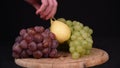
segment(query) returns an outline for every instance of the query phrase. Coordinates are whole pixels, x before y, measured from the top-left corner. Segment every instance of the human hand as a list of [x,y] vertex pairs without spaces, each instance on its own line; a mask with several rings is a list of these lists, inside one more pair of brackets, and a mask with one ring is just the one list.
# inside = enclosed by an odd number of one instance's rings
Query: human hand
[[36,10],[36,15],[40,15],[40,18],[47,20],[51,18],[53,18],[56,13],[58,4],[56,0],[41,0],[41,5],[39,0],[24,0],[27,2],[31,4]]

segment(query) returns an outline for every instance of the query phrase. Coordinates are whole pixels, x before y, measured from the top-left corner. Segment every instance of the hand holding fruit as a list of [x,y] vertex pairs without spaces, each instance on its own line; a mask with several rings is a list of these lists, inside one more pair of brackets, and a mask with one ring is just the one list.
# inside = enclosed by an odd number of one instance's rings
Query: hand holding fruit
[[36,10],[36,14],[41,16],[39,17],[46,20],[47,20],[54,17],[55,14],[57,10],[57,1],[55,0],[40,0],[42,1],[38,0],[24,0],[33,6]]

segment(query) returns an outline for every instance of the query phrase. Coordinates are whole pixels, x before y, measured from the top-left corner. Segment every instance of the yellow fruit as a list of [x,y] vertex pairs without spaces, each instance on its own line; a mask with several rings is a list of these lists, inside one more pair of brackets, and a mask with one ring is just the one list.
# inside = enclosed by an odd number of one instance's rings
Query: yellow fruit
[[56,38],[59,42],[60,43],[62,43],[66,41],[70,38],[71,34],[71,30],[70,29],[67,25],[60,21],[56,20],[54,22],[51,18],[51,22],[50,31],[55,34]]

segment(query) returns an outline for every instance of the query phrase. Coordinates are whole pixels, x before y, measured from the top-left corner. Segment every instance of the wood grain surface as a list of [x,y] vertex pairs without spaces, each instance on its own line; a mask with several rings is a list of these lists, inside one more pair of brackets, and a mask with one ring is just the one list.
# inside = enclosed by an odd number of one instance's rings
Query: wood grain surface
[[109,56],[107,52],[101,49],[96,48],[92,48],[91,53],[88,55],[86,55],[78,59],[72,59],[71,54],[63,52],[58,53],[61,55],[59,58],[43,58],[39,59],[29,58],[19,59],[15,59],[15,63],[20,66],[22,67],[29,68],[79,68],[92,67],[98,65],[100,65],[108,61],[109,60]]

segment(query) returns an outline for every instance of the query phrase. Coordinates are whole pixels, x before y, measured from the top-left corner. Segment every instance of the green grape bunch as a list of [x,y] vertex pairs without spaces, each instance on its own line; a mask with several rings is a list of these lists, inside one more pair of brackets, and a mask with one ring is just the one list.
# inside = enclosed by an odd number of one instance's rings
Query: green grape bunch
[[77,59],[85,55],[86,55],[90,54],[91,48],[92,50],[93,41],[92,37],[93,31],[90,27],[84,25],[80,22],[75,20],[74,21],[70,20],[66,20],[65,18],[58,18],[57,20],[61,21],[62,22],[63,22],[68,25],[71,30],[72,34],[71,32],[71,36],[69,40],[67,41],[69,45],[69,51],[71,54],[73,59]]

